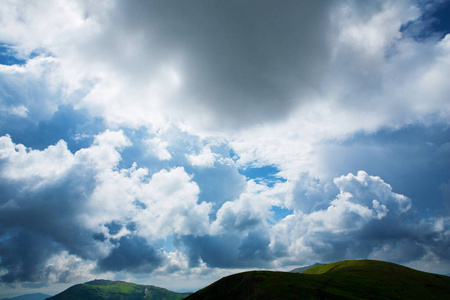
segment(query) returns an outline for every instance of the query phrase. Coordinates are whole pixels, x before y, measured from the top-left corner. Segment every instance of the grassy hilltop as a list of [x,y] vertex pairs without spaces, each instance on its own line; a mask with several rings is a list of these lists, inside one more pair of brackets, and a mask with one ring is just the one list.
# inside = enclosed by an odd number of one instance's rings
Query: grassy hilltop
[[183,299],[190,294],[182,293],[176,293],[162,288],[149,285],[141,285],[120,281],[97,280],[96,280],[82,284],[74,285],[61,293],[47,299],[50,300],[101,300],[105,299],[124,300],[140,300],[144,299],[149,300],[176,300]]
[[422,272],[391,263],[369,260],[354,260],[350,261],[343,261],[309,268],[302,273],[297,273],[262,271],[254,271],[241,273],[225,277],[186,298],[190,300],[207,299],[231,299],[235,300],[246,299],[374,299],[449,299],[450,291],[450,277]]

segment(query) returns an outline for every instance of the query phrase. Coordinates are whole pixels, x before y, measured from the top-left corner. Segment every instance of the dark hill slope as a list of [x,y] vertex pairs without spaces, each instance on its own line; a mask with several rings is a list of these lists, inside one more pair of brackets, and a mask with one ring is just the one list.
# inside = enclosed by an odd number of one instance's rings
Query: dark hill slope
[[120,281],[95,280],[84,284],[74,285],[61,293],[49,298],[51,300],[102,300],[106,299],[123,300],[140,300],[144,299],[153,300],[176,300],[183,299],[190,294],[177,293],[161,288],[149,285],[141,285]]
[[225,277],[186,298],[190,300],[207,299],[231,299],[235,300],[246,299],[449,299],[450,291],[450,277],[422,272],[387,262],[364,260],[345,261],[309,268],[303,273],[298,273],[259,271],[245,272]]

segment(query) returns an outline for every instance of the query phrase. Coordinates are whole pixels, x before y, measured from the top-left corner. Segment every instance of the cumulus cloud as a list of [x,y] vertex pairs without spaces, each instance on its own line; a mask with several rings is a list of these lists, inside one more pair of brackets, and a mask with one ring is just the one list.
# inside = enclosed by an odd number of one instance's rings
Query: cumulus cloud
[[15,65],[10,66],[4,65],[0,65],[0,79],[1,77],[0,90],[1,94],[0,103],[2,114],[5,118],[18,117],[24,118],[28,117],[32,118],[34,122],[49,119],[57,109],[59,105],[64,103],[62,98],[64,81],[58,78],[58,73],[59,63],[57,58],[42,56],[37,56],[27,61],[25,65],[21,66]]
[[[120,150],[131,144],[122,131],[113,132],[108,130],[96,136],[91,147],[81,149],[73,154],[67,148],[67,144],[62,141],[41,151],[27,148],[20,144],[14,144],[8,135],[1,138],[1,157],[2,195],[0,204],[2,257],[1,266],[6,273],[2,275],[5,282],[20,281],[64,281],[64,276],[73,278],[73,274],[62,274],[59,256],[66,251],[69,258],[62,260],[68,263],[78,259],[97,261],[99,270],[127,270],[131,272],[148,272],[160,266],[165,256],[150,244],[171,234],[198,234],[207,230],[210,206],[204,202],[197,204],[199,189],[182,167],[168,171],[163,170],[149,178],[145,169],[134,166],[130,169],[115,169],[121,159]],[[147,255],[137,255],[133,252],[139,248]],[[47,277],[42,273],[44,269],[55,274]],[[34,249],[33,254],[26,249]]]
[[[1,174],[6,183],[2,184],[1,215],[2,280],[6,282],[22,281],[65,282],[79,278],[82,272],[128,272],[133,274],[157,272],[186,272],[190,268],[234,268],[269,267],[352,258],[367,257],[400,262],[418,261],[427,254],[446,259],[444,246],[448,241],[444,218],[432,223],[414,214],[412,199],[393,191],[391,186],[378,177],[370,175],[363,171],[335,178],[333,182],[323,183],[304,174],[301,180],[294,182],[280,182],[270,186],[250,180],[237,198],[220,203],[213,210],[213,202],[199,201],[201,191],[191,175],[182,167],[159,171],[149,176],[148,170],[134,164],[129,168],[120,168],[121,151],[132,144],[122,131],[107,131],[96,136],[91,146],[71,153],[63,141],[44,150],[33,150],[12,142],[9,136],[2,137]],[[273,206],[292,208],[287,216],[279,220],[273,218]],[[161,242],[173,239],[174,250],[165,252]],[[317,206],[300,203],[321,199],[325,199]],[[19,251],[33,246],[33,252]],[[52,163],[60,167],[52,170]],[[40,175],[38,169],[47,170]]]
[[37,178],[41,184],[45,179],[50,181],[63,175],[71,168],[74,162],[73,156],[67,148],[67,144],[63,141],[58,142],[55,146],[50,146],[43,151],[27,149],[23,144],[15,145],[12,141],[9,135],[0,137],[0,150],[3,168],[2,169],[2,175],[5,179],[14,180]]
[[140,225],[143,234],[150,234],[157,237],[164,237],[171,234],[202,234],[208,229],[210,206],[207,202],[198,203],[198,199],[199,189],[196,183],[192,181],[190,177],[183,168],[176,168],[169,172],[164,170],[153,175],[150,182],[143,190],[139,198],[146,208],[137,215],[136,219]]
[[211,148],[210,147],[206,147],[197,155],[191,154],[187,156],[188,161],[194,166],[212,167],[214,166],[215,158],[214,154],[211,152]]
[[7,115],[10,115],[18,117],[23,118],[27,117],[29,112],[28,108],[23,105],[20,105],[16,106],[6,107],[2,107],[0,108],[0,112],[1,112]]
[[91,274],[95,268],[95,263],[92,261],[84,260],[77,256],[69,254],[68,251],[65,250],[50,257],[45,264],[43,271],[45,278],[43,281],[46,281],[50,283],[68,283],[73,282],[77,280],[89,279]]
[[[83,168],[75,156],[68,151],[66,143],[62,142],[41,151],[28,149],[21,145],[12,143],[10,137],[6,136],[2,138],[1,174],[2,179],[1,216],[1,224],[2,242],[4,249],[3,253],[12,253],[10,258],[15,260],[8,262],[7,256],[2,256],[2,267],[6,267],[7,273],[4,275],[7,281],[36,281],[36,276],[40,276],[43,269],[43,264],[49,257],[58,253],[64,249],[83,258],[95,258],[103,248],[91,238],[93,233],[85,229],[78,219],[80,213],[83,209],[88,196],[93,191],[95,184],[95,171],[88,167]],[[36,254],[33,259],[27,260],[25,255],[29,254],[23,249],[35,249]],[[16,255],[22,251],[23,255]],[[10,264],[14,265],[13,269]]]
[[149,149],[149,153],[151,153],[155,155],[158,159],[163,160],[170,160],[172,157],[170,153],[169,153],[167,149],[168,143],[163,141],[162,142],[160,138],[154,137],[156,138],[148,139],[145,141],[148,145]]
[[[417,260],[427,253],[428,236],[438,234],[426,223],[416,224],[420,220],[411,209],[413,201],[403,195],[393,192],[391,186],[378,177],[369,175],[363,171],[359,171],[356,175],[350,174],[333,179],[334,183],[339,189],[339,194],[329,202],[328,207],[305,213],[298,211],[282,220],[274,226],[271,232],[271,248],[282,257],[277,263],[290,259],[307,262],[311,262],[315,260],[327,261],[363,257],[370,257],[399,262]],[[301,197],[293,201],[305,201]]]
[[[424,256],[432,253],[438,257],[445,258],[438,248],[432,248],[438,236],[445,240],[445,227],[432,224],[416,215],[412,209],[412,201],[403,195],[393,192],[391,186],[378,177],[369,175],[362,170],[355,175],[351,174],[339,177],[334,180],[338,193],[324,208],[318,208],[305,212],[295,209],[282,220],[271,223],[271,206],[291,203],[274,200],[275,191],[285,199],[289,196],[289,189],[277,187],[269,188],[250,183],[247,192],[243,193],[240,198],[223,204],[216,214],[216,219],[211,224],[211,231],[202,235],[176,235],[175,244],[178,249],[184,249],[189,260],[189,265],[194,266],[203,263],[212,268],[270,267],[297,264],[307,264],[318,260],[322,262],[369,257],[402,263],[421,260]],[[294,192],[292,201],[297,202],[306,200]],[[312,193],[317,193],[318,186],[310,186]],[[325,191],[322,184],[322,192],[324,196],[331,193]]]

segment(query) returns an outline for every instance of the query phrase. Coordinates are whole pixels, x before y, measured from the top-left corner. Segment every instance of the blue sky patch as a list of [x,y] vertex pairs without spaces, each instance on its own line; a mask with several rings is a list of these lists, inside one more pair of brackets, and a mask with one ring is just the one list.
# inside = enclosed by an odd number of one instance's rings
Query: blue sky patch
[[61,105],[49,120],[43,120],[37,123],[37,124],[28,119],[6,118],[0,121],[0,135],[9,134],[15,143],[21,143],[30,148],[42,150],[46,148],[50,145],[54,145],[61,139],[67,142],[69,150],[74,153],[80,149],[89,147],[92,143],[95,135],[105,130],[105,128],[102,120],[98,118],[90,118],[83,109],[77,110],[69,105]]
[[[436,124],[432,126],[426,126],[417,124],[408,126],[398,130],[381,130],[374,134],[358,134],[341,144],[328,144],[323,151],[328,153],[322,159],[327,166],[333,177],[350,173],[356,174],[360,170],[364,170],[370,174],[381,177],[393,187],[394,192],[406,195],[414,201],[414,206],[424,214],[429,210],[434,211],[444,209],[445,197],[441,187],[449,182],[450,174],[450,146],[450,128],[444,124]],[[423,176],[423,174],[433,174],[433,176]]]
[[164,251],[168,252],[172,252],[176,250],[173,244],[173,236],[169,235],[171,236],[167,236],[163,247]]
[[273,187],[275,183],[280,182],[284,182],[287,180],[283,178],[276,175],[281,171],[276,167],[272,165],[268,166],[258,167],[250,167],[239,169],[239,173],[245,176],[246,178],[255,180],[256,182],[265,184],[270,187]]
[[274,222],[271,221],[270,223],[274,223],[274,224],[283,219],[287,216],[292,214],[294,213],[293,210],[288,209],[278,206],[272,206],[270,210],[274,213],[272,218]]
[[9,45],[5,44],[0,44],[0,64],[5,65],[23,65],[26,63],[26,59],[18,58],[17,59],[17,54],[15,50]]
[[17,65],[21,66],[26,64],[28,59],[31,59],[41,54],[40,51],[33,51],[30,53],[25,57],[22,56],[18,54],[13,45],[8,44],[4,43],[0,43],[0,64],[5,65]]
[[446,0],[447,1],[425,1],[417,3],[423,12],[423,14],[417,20],[411,21],[401,26],[400,30],[404,35],[412,37],[417,41],[428,40],[426,39],[433,38],[442,39],[446,34],[450,33],[450,1]]

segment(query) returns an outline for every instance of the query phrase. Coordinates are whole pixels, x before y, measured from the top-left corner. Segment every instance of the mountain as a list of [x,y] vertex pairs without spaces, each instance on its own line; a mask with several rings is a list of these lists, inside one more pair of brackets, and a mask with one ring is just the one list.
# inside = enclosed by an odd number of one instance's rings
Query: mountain
[[1,300],[42,300],[46,299],[51,296],[49,295],[48,295],[40,293],[36,293],[32,294],[28,294],[15,297],[9,298],[4,298],[0,299]]
[[60,293],[47,299],[52,300],[87,300],[85,299],[96,300],[110,299],[119,300],[136,300],[140,299],[153,300],[174,300],[183,299],[189,295],[189,293],[176,293],[163,288],[149,285],[141,285],[120,281],[98,280],[93,281],[82,284],[75,285]]
[[312,267],[323,265],[324,264],[316,263],[315,264],[308,266],[297,268],[290,271],[290,272],[295,273],[302,273],[306,270]]
[[187,297],[186,300],[227,299],[239,300],[248,299],[376,299],[449,299],[450,291],[450,277],[418,271],[392,263],[369,260],[351,260],[311,267],[302,273],[264,271],[253,271],[236,274],[225,277]]

